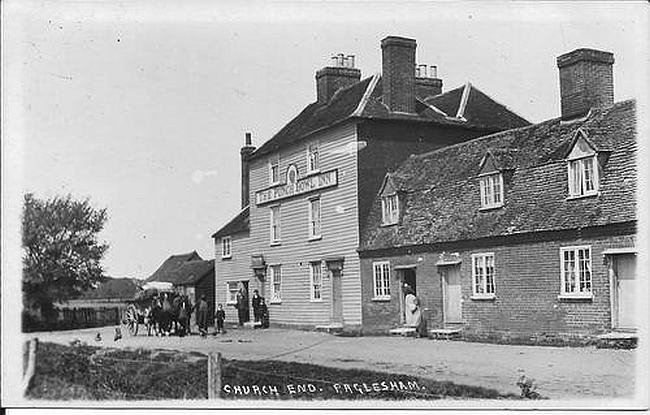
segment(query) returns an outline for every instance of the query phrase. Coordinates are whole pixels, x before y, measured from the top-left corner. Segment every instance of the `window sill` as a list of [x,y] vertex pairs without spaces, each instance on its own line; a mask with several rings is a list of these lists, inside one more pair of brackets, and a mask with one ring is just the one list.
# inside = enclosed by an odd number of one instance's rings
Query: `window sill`
[[224,260],[230,260],[232,259],[232,255],[228,256],[222,256],[221,259]]
[[323,301],[323,299],[311,299],[310,302],[313,303],[322,303]]
[[390,302],[391,300],[391,298],[389,297],[373,297],[372,300],[374,302]]
[[470,297],[471,300],[484,301],[492,301],[496,299],[496,295],[492,294],[475,294]]
[[281,182],[272,182],[274,183],[269,183],[268,188],[271,188],[276,187],[281,185]]
[[562,295],[558,295],[558,300],[563,301],[592,301],[593,299],[593,294],[589,294],[571,295],[564,294]]
[[504,207],[504,204],[498,204],[500,205],[487,206],[483,206],[479,208],[479,211],[490,211],[502,208]]
[[280,300],[273,300],[269,301],[269,304],[280,304],[283,302]]
[[399,222],[394,222],[392,223],[381,223],[380,226],[382,227],[386,227],[398,225]]
[[226,305],[235,305],[237,304],[236,301],[230,301],[226,302]]
[[591,192],[593,193],[589,193],[582,195],[570,195],[565,199],[568,200],[573,200],[586,198],[599,196],[600,193],[598,192]]
[[308,238],[308,242],[321,240],[322,238],[322,236],[320,235],[316,236],[312,236]]
[[272,243],[271,241],[269,245],[272,246],[279,246],[281,245],[281,241],[273,241]]
[[315,169],[317,170],[308,171],[305,173],[305,177],[306,177],[319,174],[320,173],[320,169]]

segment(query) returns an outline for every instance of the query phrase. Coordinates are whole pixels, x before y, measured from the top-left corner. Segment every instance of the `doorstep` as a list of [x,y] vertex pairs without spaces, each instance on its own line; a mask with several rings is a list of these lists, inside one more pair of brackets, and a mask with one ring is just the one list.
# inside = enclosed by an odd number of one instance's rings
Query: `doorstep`
[[614,331],[612,332],[596,336],[596,347],[599,348],[628,349],[633,349],[637,347],[638,337],[636,333],[631,331]]
[[389,332],[390,335],[398,335],[406,337],[415,337],[417,332],[416,328],[410,327],[400,327],[392,329]]
[[330,324],[324,325],[320,325],[315,327],[316,331],[320,332],[331,333],[339,333],[343,331],[343,324],[339,323],[332,323]]
[[460,337],[462,329],[458,328],[441,328],[439,329],[433,329],[429,330],[429,337],[433,339],[437,339],[450,340],[450,339]]

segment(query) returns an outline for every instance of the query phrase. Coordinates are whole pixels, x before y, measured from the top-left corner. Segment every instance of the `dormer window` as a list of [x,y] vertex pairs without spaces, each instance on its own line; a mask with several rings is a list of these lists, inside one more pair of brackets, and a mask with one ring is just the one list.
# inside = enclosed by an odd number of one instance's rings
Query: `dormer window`
[[503,206],[504,195],[503,194],[503,178],[502,174],[497,172],[485,175],[479,177],[480,185],[481,208],[495,208]]
[[400,200],[397,187],[395,185],[394,180],[390,173],[385,176],[385,178],[380,191],[382,218],[381,222],[382,226],[398,224],[400,217]]
[[308,145],[307,152],[307,159],[308,173],[317,172],[319,171],[320,167],[319,152],[319,148],[318,143],[313,143]]
[[585,134],[581,131],[578,131],[573,144],[567,158],[568,186],[568,193],[570,198],[574,198],[598,195],[599,181],[597,154],[593,147],[587,139]]
[[388,195],[382,197],[382,225],[390,225],[397,224],[399,220],[399,201],[398,196],[396,193]]

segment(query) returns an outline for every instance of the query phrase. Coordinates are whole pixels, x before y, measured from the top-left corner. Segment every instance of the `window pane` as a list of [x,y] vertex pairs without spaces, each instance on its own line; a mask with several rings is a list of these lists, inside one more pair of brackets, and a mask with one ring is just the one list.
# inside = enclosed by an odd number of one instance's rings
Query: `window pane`
[[312,283],[312,295],[313,299],[321,299],[321,270],[320,263],[311,263]]
[[480,187],[480,197],[482,207],[487,205],[486,200],[486,180],[483,176],[479,181]]
[[485,272],[486,278],[486,288],[484,292],[494,294],[494,257],[490,255],[491,256],[486,256],[486,268]]
[[380,296],[381,294],[381,265],[379,264],[375,264],[374,266],[374,270],[373,274],[374,278],[374,295],[376,296]]
[[585,183],[584,186],[586,192],[595,190],[593,172],[593,164],[594,158],[583,159],[584,169],[584,179]]
[[387,296],[391,295],[390,294],[390,273],[389,264],[383,264],[382,269],[382,295]]
[[475,284],[475,293],[480,294],[484,293],[484,257],[474,257],[474,262]]
[[571,250],[564,252],[564,262],[565,292],[570,293],[575,292],[576,286],[576,276],[575,255],[575,251]]
[[501,203],[501,183],[500,176],[496,175],[498,176],[495,176],[493,181],[494,185],[494,203],[497,204]]

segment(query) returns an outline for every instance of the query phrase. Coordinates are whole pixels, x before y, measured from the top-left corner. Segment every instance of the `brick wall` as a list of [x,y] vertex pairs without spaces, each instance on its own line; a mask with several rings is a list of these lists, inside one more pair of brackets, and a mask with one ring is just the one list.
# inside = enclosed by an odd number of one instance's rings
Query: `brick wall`
[[[491,332],[592,334],[605,332],[611,329],[611,314],[609,273],[603,254],[604,249],[634,246],[634,236],[628,236],[578,238],[486,247],[458,251],[461,259],[462,313],[466,332],[487,333]],[[365,332],[384,331],[398,324],[399,290],[395,266],[406,263],[417,264],[416,270],[418,295],[424,307],[429,309],[428,327],[442,327],[443,321],[442,284],[436,265],[440,252],[428,252],[422,254],[362,259],[363,326]],[[560,300],[560,248],[576,245],[591,245],[593,300]],[[471,254],[494,252],[496,297],[492,300],[473,300],[471,284]],[[387,260],[391,263],[391,302],[372,302],[373,290],[372,262]]]

